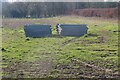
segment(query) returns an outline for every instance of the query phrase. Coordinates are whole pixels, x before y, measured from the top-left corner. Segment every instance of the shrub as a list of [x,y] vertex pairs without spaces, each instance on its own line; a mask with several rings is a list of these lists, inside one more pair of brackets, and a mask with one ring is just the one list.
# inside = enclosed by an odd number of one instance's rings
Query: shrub
[[78,15],[78,16],[91,17],[97,17],[110,18],[117,18],[118,17],[117,12],[118,12],[117,8],[89,8],[85,9],[77,9],[71,12],[71,14]]

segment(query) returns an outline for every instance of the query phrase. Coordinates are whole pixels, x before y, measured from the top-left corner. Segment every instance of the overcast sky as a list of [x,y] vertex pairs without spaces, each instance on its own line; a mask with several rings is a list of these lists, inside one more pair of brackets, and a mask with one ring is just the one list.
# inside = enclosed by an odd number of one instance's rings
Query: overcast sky
[[120,0],[0,0],[0,1],[5,2],[47,2],[45,1],[52,2],[89,2],[87,1],[92,2],[98,2],[111,1],[109,2],[113,1],[111,2],[118,1]]

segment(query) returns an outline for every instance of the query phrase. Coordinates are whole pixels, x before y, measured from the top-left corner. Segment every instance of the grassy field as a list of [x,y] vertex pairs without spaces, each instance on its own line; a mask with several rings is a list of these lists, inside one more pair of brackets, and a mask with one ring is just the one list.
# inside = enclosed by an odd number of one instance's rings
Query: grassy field
[[[44,78],[48,77],[59,78],[110,78],[117,77],[118,73],[118,66],[117,68],[118,60],[118,32],[118,27],[117,20],[110,20],[99,18],[95,18],[72,16],[60,16],[52,18],[31,19],[3,19],[2,44],[2,65],[3,71],[2,76],[6,78],[11,78],[9,77],[16,78]],[[80,37],[62,37],[58,36],[54,26],[58,23],[83,24],[88,24],[88,34],[85,35]],[[28,23],[39,24],[51,24],[53,29],[53,36],[48,38],[26,38],[24,34],[24,29],[23,31],[24,24],[30,24]]]

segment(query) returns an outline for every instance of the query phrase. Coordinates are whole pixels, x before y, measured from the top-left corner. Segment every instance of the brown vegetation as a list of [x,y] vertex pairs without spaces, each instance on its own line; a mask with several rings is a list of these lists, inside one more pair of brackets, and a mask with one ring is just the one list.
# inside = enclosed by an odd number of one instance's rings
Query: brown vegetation
[[110,18],[117,18],[118,17],[117,12],[118,14],[118,9],[116,8],[89,8],[85,9],[77,9],[72,11],[71,14],[80,16],[89,17],[97,17]]

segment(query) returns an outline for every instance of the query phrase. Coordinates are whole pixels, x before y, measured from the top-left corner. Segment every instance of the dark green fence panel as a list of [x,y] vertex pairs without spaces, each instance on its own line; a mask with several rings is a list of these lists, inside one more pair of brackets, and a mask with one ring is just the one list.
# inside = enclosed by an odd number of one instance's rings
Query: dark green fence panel
[[50,37],[52,35],[51,26],[49,25],[25,25],[24,28],[25,33],[26,37],[31,37],[35,38],[44,37]]
[[[83,35],[86,34],[87,34],[87,32],[88,28],[86,24],[61,24],[56,27],[59,27],[57,31],[58,31],[59,35],[64,36],[78,36],[78,37]],[[60,29],[59,30],[59,28],[60,28]],[[60,30],[62,31],[59,31]]]

